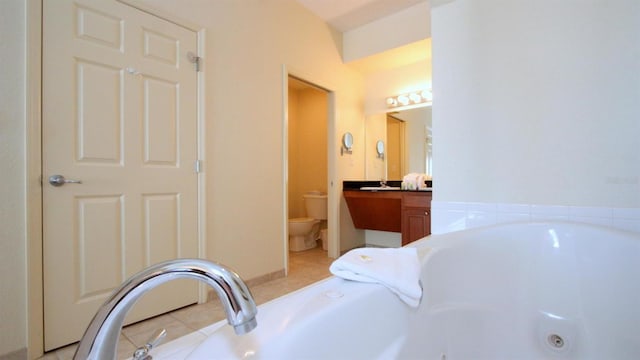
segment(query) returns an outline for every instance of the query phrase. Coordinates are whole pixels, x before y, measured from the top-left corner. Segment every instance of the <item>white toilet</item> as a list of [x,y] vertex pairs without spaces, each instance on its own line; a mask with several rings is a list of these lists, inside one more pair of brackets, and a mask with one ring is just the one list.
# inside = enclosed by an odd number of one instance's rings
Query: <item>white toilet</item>
[[320,227],[322,220],[327,220],[327,194],[315,191],[303,194],[307,217],[299,218],[290,218],[288,222],[289,242],[289,251],[302,251],[317,247],[316,240],[320,238]]

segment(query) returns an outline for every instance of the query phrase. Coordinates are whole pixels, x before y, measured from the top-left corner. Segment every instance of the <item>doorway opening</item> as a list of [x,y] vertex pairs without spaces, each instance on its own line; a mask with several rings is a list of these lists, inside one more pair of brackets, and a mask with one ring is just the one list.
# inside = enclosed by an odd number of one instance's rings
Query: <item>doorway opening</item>
[[287,81],[287,112],[288,116],[286,129],[287,137],[287,178],[286,191],[287,205],[286,234],[287,274],[305,272],[305,268],[303,264],[307,262],[328,262],[328,218],[330,185],[329,178],[329,135],[330,92],[323,88],[289,74]]

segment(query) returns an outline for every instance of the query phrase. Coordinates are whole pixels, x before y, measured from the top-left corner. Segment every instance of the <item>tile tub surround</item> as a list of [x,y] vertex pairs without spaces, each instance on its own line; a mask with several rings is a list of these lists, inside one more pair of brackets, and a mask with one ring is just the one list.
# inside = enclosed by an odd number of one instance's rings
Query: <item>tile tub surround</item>
[[[118,346],[117,359],[129,359],[137,347],[142,345],[157,329],[163,328],[167,329],[167,336],[158,350],[162,349],[162,357],[153,355],[153,359],[178,359],[183,358],[187,355],[179,353],[194,346],[216,329],[211,329],[211,325],[226,318],[225,314],[220,302],[216,299],[202,304],[191,305],[123,328]],[[258,305],[299,289],[330,276],[329,267],[333,259],[327,257],[327,253],[319,246],[313,249],[297,253],[289,252],[289,275],[258,284],[249,286],[251,292]],[[46,353],[40,360],[72,360],[77,344],[73,344],[63,348]]]
[[531,204],[478,203],[474,202],[452,202],[432,201],[431,205],[432,217],[432,233],[437,234],[492,225],[514,222],[533,222],[549,220],[578,222],[608,227],[616,229],[640,233],[640,208],[623,208],[589,207]]

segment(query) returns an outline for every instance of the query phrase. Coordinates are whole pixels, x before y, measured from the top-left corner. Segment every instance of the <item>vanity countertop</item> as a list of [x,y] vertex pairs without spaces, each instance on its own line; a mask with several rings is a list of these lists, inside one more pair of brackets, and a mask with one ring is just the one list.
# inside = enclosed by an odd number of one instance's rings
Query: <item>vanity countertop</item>
[[402,181],[398,180],[390,180],[386,182],[386,186],[391,189],[380,189],[380,181],[363,180],[361,181],[343,181],[343,191],[390,191],[413,192],[432,192],[432,181],[430,180],[426,181],[427,188],[418,190],[402,190],[400,189]]

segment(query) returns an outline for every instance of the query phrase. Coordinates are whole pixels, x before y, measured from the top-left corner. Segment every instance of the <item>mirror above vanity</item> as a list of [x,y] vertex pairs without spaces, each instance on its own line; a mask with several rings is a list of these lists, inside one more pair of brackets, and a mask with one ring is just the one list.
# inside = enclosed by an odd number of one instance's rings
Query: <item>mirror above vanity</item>
[[409,173],[417,173],[431,175],[432,151],[432,136],[431,105],[426,105],[414,108],[371,115],[367,116],[365,124],[365,175],[367,180],[402,180],[403,176]]

